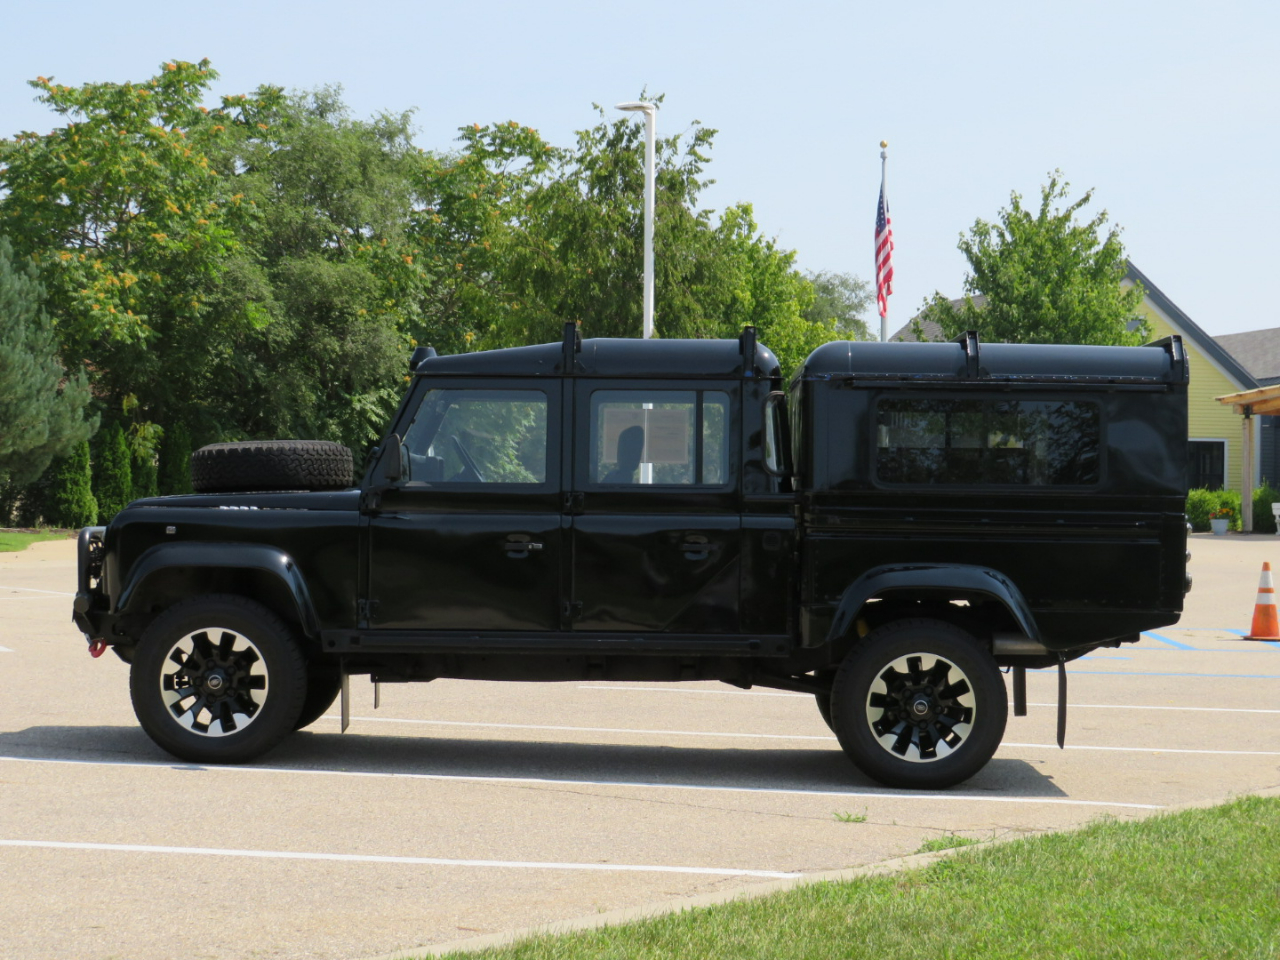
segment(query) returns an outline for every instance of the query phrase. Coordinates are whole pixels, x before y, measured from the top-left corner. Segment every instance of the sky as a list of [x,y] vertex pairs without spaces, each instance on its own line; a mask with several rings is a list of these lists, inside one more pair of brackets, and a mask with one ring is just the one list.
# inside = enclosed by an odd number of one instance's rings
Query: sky
[[1280,134],[1280,7],[1274,0],[1006,2],[792,2],[771,4],[658,0],[639,3],[489,0],[484,3],[388,0],[368,5],[333,0],[194,3],[66,0],[56,5],[0,0],[0,138],[57,125],[26,82],[41,74],[67,84],[148,79],[166,59],[209,60],[220,74],[213,95],[248,92],[264,82],[300,90],[338,83],[355,117],[413,109],[418,147],[449,151],[461,125],[515,120],[565,147],[605,109],[647,93],[666,95],[657,123],[660,137],[686,131],[695,120],[717,130],[703,204],[714,209],[750,201],[762,232],[796,254],[801,269],[849,272],[872,281],[874,218],[880,180],[880,140],[888,140],[887,184],[894,235],[895,292],[889,303],[890,331],[904,325],[934,291],[960,296],[967,268],[956,242],[978,219],[995,220],[1015,190],[1034,206],[1051,170],[1061,169],[1076,198],[1087,189],[1120,228],[1128,256],[1170,299],[1212,336],[1280,326],[1280,309],[1268,291],[1277,252]]

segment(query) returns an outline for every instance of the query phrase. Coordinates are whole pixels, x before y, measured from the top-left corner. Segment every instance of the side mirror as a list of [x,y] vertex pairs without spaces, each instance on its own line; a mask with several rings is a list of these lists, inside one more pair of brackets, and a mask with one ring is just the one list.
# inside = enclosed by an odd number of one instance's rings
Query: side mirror
[[401,439],[398,434],[392,434],[384,443],[379,460],[375,478],[379,485],[388,485],[399,481],[402,477],[403,449]]
[[784,480],[790,476],[788,448],[786,428],[786,406],[787,395],[780,391],[773,391],[766,396],[764,403],[764,469],[768,475]]

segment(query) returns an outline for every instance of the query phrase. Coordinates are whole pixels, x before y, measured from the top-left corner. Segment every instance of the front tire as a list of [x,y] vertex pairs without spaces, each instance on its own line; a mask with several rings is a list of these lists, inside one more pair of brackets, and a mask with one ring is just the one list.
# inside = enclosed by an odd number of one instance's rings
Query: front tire
[[977,773],[993,756],[1002,739],[1007,719],[1007,694],[995,659],[970,634],[952,624],[932,619],[905,619],[885,624],[869,633],[847,656],[837,672],[832,691],[832,725],[844,751],[862,772],[889,786],[914,789],[940,789],[960,783]]
[[182,602],[159,616],[144,632],[131,665],[130,690],[135,713],[145,732],[161,747],[179,759],[199,763],[243,763],[264,754],[293,730],[301,714],[307,691],[306,662],[287,625],[261,604],[236,596],[209,596]]

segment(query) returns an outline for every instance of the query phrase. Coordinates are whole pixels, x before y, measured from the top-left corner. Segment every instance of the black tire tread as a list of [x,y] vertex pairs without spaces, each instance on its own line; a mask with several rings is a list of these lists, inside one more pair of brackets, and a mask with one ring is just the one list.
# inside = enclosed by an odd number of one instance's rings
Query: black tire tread
[[194,451],[191,458],[192,487],[195,492],[238,492],[292,490],[332,490],[350,487],[353,476],[353,455],[348,447],[329,441],[287,440],[271,440],[212,444]]

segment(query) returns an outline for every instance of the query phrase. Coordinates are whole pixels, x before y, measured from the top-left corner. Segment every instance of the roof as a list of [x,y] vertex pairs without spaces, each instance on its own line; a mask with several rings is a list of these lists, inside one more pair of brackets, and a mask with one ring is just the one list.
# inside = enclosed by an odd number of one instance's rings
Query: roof
[[486,377],[534,377],[570,375],[622,378],[666,378],[683,377],[734,379],[745,376],[779,377],[780,369],[777,359],[767,347],[755,343],[754,365],[744,371],[743,340],[708,340],[599,338],[581,341],[570,365],[564,362],[569,348],[563,342],[441,356],[430,356],[420,361],[415,370],[416,375],[444,375]]
[[[947,339],[938,324],[933,321],[919,319],[922,314],[918,314],[888,339],[892,342],[918,342],[913,329],[918,320],[923,336],[923,340],[927,342],[939,342]],[[972,298],[976,307],[981,308],[986,305],[987,299],[984,294],[976,294]],[[964,298],[949,300],[953,309],[958,310],[964,304]]]
[[1264,384],[1280,379],[1280,328],[1266,329],[1218,336],[1214,338],[1220,346],[1239,361],[1255,379]]

